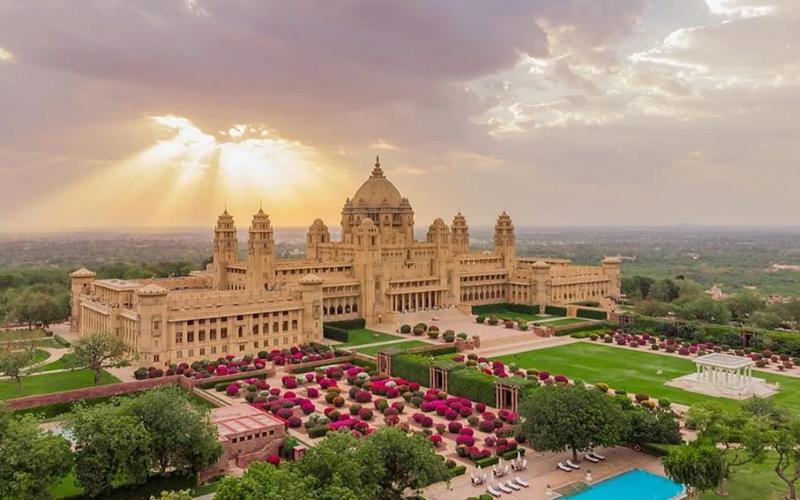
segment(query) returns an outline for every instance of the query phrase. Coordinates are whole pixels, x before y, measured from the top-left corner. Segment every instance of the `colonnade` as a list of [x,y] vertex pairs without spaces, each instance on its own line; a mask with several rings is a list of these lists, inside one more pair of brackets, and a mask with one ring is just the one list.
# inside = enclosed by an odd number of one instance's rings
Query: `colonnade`
[[417,310],[443,306],[446,302],[445,297],[445,291],[424,291],[422,292],[416,292],[400,293],[391,295],[392,307],[393,311],[401,312],[413,310]]
[[752,370],[749,366],[738,368],[727,368],[701,364],[697,364],[697,379],[708,383],[725,385],[739,387],[747,386],[752,380]]

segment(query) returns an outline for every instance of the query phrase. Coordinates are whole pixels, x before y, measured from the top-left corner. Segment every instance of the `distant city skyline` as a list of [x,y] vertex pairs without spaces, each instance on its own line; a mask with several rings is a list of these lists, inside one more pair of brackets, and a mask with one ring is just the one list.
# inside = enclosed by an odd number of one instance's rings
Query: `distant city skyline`
[[318,216],[331,228],[339,227],[342,204],[367,177],[378,154],[387,176],[411,202],[418,229],[440,217],[449,223],[460,209],[471,226],[491,226],[504,209],[519,227],[797,226],[800,201],[796,188],[800,163],[795,120],[800,107],[800,3],[794,0],[631,0],[385,1],[356,0],[271,2],[234,0],[0,1],[0,232],[212,226],[225,204],[243,229],[262,203],[275,227],[307,227]]

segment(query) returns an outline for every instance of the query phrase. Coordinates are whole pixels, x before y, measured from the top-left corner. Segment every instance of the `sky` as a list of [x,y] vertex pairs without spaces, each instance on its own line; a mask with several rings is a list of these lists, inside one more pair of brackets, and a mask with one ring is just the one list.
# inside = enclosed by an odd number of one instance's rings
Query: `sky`
[[201,0],[0,0],[0,231],[173,226],[212,226],[225,206],[243,228],[261,205],[276,226],[306,226],[319,216],[330,226],[339,226],[341,205],[369,175],[377,154],[387,176],[411,202],[418,226],[462,212],[471,225],[491,225],[505,209],[517,225],[798,225],[800,209],[800,1],[791,0]]

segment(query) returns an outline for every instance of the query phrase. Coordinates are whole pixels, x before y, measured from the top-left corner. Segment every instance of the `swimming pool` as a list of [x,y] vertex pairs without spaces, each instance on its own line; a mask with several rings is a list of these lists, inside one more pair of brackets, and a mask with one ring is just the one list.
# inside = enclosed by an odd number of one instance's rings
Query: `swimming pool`
[[676,483],[670,479],[639,469],[635,469],[609,479],[602,481],[582,492],[565,497],[571,500],[667,500],[684,493],[684,486]]

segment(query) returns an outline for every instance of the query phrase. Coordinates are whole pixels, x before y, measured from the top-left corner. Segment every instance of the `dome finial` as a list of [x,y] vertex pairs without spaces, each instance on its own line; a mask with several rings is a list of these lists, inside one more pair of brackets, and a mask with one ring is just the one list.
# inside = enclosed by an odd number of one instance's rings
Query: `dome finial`
[[379,160],[379,156],[376,155],[376,160],[373,171],[372,172],[372,177],[383,177],[384,175]]

